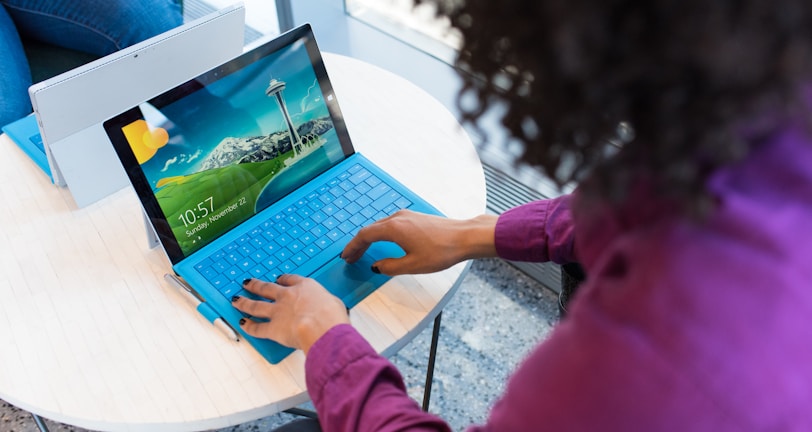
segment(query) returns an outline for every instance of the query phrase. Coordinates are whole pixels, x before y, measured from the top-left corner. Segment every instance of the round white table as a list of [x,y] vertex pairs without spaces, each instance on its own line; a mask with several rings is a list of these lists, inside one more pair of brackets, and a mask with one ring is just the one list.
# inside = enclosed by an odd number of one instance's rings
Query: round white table
[[[128,187],[88,207],[77,210],[68,191],[55,186],[6,135],[0,136],[0,337],[0,399],[48,419],[90,429],[104,430],[187,431],[225,427],[260,418],[308,401],[304,377],[304,356],[299,350],[277,365],[270,365],[247,344],[229,340],[201,316],[162,278],[172,267],[160,248],[148,249],[141,210],[133,190]],[[370,64],[342,56],[325,54],[325,61],[351,137],[357,149],[453,219],[480,215],[485,209],[485,179],[475,148],[452,114],[434,98],[406,80]],[[462,263],[442,272],[427,275],[395,277],[353,309],[350,320],[379,352],[391,356],[430,324],[455,292],[468,264]]]

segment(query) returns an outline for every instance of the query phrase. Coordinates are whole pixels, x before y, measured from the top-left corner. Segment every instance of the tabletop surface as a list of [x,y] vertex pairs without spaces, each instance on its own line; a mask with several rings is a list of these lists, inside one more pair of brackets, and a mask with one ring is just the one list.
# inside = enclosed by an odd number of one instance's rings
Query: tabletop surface
[[[225,427],[259,418],[307,402],[302,354],[299,350],[275,366],[268,363],[246,343],[230,341],[200,315],[162,279],[172,266],[160,248],[148,249],[140,205],[130,186],[88,207],[77,209],[68,190],[56,187],[6,135],[0,137],[0,330],[0,399],[50,419],[90,429],[107,430],[199,430]],[[452,114],[428,94],[406,80],[370,64],[342,56],[325,54],[325,63],[355,148],[453,219],[479,215],[485,210],[485,180],[476,150]],[[393,354],[429,325],[452,295],[467,265],[463,262],[441,273],[393,278],[352,310],[351,322],[384,356]]]

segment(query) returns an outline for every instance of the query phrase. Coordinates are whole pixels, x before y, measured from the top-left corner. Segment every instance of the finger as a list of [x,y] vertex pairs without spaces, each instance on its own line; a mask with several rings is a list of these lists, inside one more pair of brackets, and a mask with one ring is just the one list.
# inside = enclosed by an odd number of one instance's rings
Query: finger
[[[340,257],[350,264],[356,262],[366,251],[369,247],[371,243],[365,241],[357,235],[352,239],[350,240],[341,253]],[[362,234],[360,230],[358,234]]]
[[407,254],[407,255],[400,258],[385,258],[375,262],[372,266],[372,271],[378,273],[390,276],[415,273],[415,269],[413,267],[415,263],[411,256]]
[[268,322],[258,322],[244,318],[239,321],[241,329],[247,334],[256,338],[271,339],[281,343],[280,341],[276,340],[272,337],[274,323],[272,321]]
[[280,286],[287,287],[295,285],[301,282],[305,277],[295,274],[281,274],[277,279],[276,284]]
[[260,300],[253,300],[249,298],[240,296],[235,296],[231,298],[231,305],[235,307],[238,311],[248,313],[246,314],[260,318],[265,318],[272,319],[276,305],[277,304],[271,302]]
[[393,216],[389,216],[363,228],[356,234],[345,247],[341,254],[341,258],[350,264],[356,262],[366,251],[373,242],[380,241],[392,241],[390,230],[387,229],[386,222]]
[[263,281],[255,278],[251,278],[243,280],[243,287],[250,292],[270,300],[276,300],[281,287],[275,283]]

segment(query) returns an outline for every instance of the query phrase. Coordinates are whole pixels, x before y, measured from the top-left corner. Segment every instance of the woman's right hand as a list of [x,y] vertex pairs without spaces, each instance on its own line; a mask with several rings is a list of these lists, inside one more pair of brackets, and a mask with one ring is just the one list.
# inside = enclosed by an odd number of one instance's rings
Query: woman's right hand
[[385,258],[373,264],[373,270],[388,275],[427,273],[443,270],[466,259],[490,257],[496,256],[494,241],[494,233],[497,216],[491,215],[483,215],[467,220],[455,220],[406,210],[402,210],[390,216],[377,221],[361,229],[358,233],[347,245],[341,255],[349,264],[359,259],[373,242],[382,241],[390,241],[399,245],[407,254],[400,258]]

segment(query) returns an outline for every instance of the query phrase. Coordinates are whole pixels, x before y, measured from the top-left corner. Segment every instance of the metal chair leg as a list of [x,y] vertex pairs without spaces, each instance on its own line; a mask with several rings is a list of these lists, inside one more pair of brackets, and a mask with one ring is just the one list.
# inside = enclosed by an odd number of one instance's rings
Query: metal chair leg
[[315,411],[303,409],[301,408],[295,407],[282,411],[289,414],[290,414],[313,419],[318,419],[318,415]]
[[34,413],[30,413],[34,421],[38,428],[41,432],[49,432],[49,431],[42,418]]
[[442,310],[434,320],[430,349],[430,353],[424,390],[424,396],[422,405],[422,409],[427,412],[429,410],[431,391],[433,380],[433,376],[435,364],[437,347],[438,343],[442,313]]

